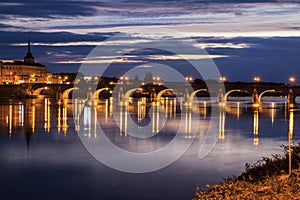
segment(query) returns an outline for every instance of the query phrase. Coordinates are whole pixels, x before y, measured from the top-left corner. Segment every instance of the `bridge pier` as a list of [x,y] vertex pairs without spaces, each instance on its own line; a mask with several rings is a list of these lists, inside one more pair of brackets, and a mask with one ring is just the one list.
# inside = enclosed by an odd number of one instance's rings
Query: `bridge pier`
[[90,107],[93,105],[93,94],[92,89],[90,86],[88,89],[87,96],[87,100],[86,105]]
[[157,97],[155,88],[152,88],[150,95],[150,101],[152,102],[156,102],[157,101]]
[[218,96],[218,102],[220,103],[224,103],[224,94],[222,89],[219,89]]
[[184,96],[184,105],[187,106],[191,106],[190,101],[190,97],[189,90],[187,89],[185,89]]
[[252,99],[252,103],[253,107],[258,108],[260,105],[261,100],[262,96],[266,93],[271,93],[276,92],[274,89],[266,90],[262,92],[258,95],[257,91],[255,88],[253,91]]
[[61,87],[59,86],[57,91],[56,94],[56,100],[59,100],[63,98],[63,95],[61,91]]
[[287,96],[288,102],[288,107],[290,108],[294,108],[296,103],[295,98],[296,98],[294,94],[294,92],[291,88],[288,93],[288,98]]
[[122,87],[119,89],[118,96],[118,104],[121,105],[124,99],[124,90]]
[[252,103],[253,107],[259,107],[259,102],[260,104],[259,100],[259,96],[257,90],[258,89],[254,89],[253,91],[252,98]]

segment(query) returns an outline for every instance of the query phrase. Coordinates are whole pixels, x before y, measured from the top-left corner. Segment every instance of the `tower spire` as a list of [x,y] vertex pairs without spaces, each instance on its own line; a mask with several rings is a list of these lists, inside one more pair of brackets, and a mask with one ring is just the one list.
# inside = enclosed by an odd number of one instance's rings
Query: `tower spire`
[[34,58],[31,52],[31,46],[30,37],[28,40],[27,52],[25,57],[24,58],[24,62],[28,64],[31,64],[35,62],[34,59]]
[[28,43],[28,47],[27,54],[30,53],[31,54],[30,40],[30,38],[29,36]]

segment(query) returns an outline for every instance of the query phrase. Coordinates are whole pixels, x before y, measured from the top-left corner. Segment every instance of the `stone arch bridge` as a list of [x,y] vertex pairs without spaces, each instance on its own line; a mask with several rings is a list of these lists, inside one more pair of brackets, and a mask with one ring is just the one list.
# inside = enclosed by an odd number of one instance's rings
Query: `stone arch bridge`
[[[52,84],[30,83],[32,84],[10,85],[5,85],[1,86],[0,94],[23,97],[29,96],[34,97],[44,96],[44,95],[52,97],[52,98],[69,99],[72,92],[77,89],[73,85],[69,84]],[[269,87],[263,86],[257,87],[253,86],[245,87],[228,87],[227,88],[225,84],[226,91],[212,91],[215,92],[219,92],[219,102],[226,103],[228,96],[232,95],[232,93],[235,93],[235,96],[241,95],[245,95],[245,91],[247,91],[247,96],[252,95],[252,103],[258,105],[260,104],[260,101],[263,95],[270,93],[279,93],[283,96],[287,96],[288,101],[291,105],[295,104],[295,97],[299,95],[300,91],[299,87],[293,87],[286,85],[279,87]],[[183,83],[180,87],[176,86],[176,90],[165,88],[154,88],[148,89],[149,96],[151,96],[151,101],[159,101],[162,96],[166,97],[169,95],[173,96],[176,95],[183,96],[186,102],[192,105],[195,95],[201,93],[208,95],[210,91],[205,88],[193,88],[193,91],[189,91]],[[124,89],[121,86],[122,90],[118,91],[120,97],[118,101],[128,101],[128,98],[137,90],[147,90],[147,88],[128,88]],[[99,99],[99,94],[103,91],[110,91],[112,94],[112,87],[99,87],[90,94],[91,98],[90,99],[91,101]],[[87,91],[83,91],[83,98],[88,98]],[[95,85],[90,86],[95,88]]]

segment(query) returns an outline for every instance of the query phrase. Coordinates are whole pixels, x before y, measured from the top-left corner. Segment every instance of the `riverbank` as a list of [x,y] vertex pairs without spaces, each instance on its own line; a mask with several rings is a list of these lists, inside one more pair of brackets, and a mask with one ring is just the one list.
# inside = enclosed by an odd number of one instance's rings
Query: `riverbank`
[[222,183],[214,185],[206,185],[206,188],[201,189],[197,186],[194,200],[213,199],[300,199],[300,141],[297,145],[292,147],[292,167],[293,169],[290,175],[288,175],[288,158],[289,160],[288,148],[284,146],[283,147],[285,153],[282,155],[273,155],[272,158],[264,158],[253,164],[246,164],[246,170],[240,176],[227,178]]

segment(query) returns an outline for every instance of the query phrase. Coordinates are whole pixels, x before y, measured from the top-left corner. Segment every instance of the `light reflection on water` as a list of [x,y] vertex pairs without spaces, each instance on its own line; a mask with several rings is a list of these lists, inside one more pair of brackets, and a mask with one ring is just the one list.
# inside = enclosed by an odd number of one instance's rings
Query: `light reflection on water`
[[[300,115],[297,109],[288,109],[286,102],[281,98],[265,97],[261,109],[253,109],[247,98],[230,98],[226,107],[220,107],[218,119],[219,123],[219,135],[218,142],[211,153],[203,160],[198,159],[198,152],[210,119],[210,102],[203,100],[199,102],[200,107],[194,106],[189,109],[184,109],[180,103],[170,99],[163,101],[169,106],[161,107],[146,104],[144,100],[133,102],[131,106],[125,107],[114,106],[112,100],[101,100],[96,107],[87,107],[79,101],[73,102],[74,116],[71,103],[58,103],[52,99],[39,99],[23,101],[1,101],[0,110],[0,171],[0,185],[3,189],[3,196],[8,195],[14,199],[28,197],[35,199],[65,199],[71,197],[75,199],[167,199],[192,199],[195,184],[215,183],[228,176],[240,173],[244,168],[245,162],[253,162],[262,157],[277,153],[281,153],[280,144],[295,143],[299,137],[299,123]],[[107,137],[118,146],[133,152],[148,152],[161,148],[173,139],[172,132],[178,132],[183,140],[191,140],[191,133],[197,132],[197,136],[191,147],[180,159],[167,168],[151,173],[135,175],[118,172],[99,163],[88,154],[79,140],[76,131],[83,130],[89,139],[98,138],[97,125],[98,121],[105,132]],[[133,129],[144,137],[137,139],[130,134]],[[180,131],[176,125],[182,119],[185,126]],[[32,187],[44,186],[43,188],[32,191]],[[134,120],[136,127],[127,122]],[[14,190],[23,191],[18,193]],[[194,125],[199,123],[199,127]]]

